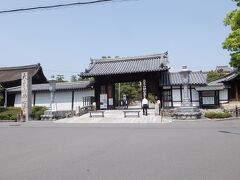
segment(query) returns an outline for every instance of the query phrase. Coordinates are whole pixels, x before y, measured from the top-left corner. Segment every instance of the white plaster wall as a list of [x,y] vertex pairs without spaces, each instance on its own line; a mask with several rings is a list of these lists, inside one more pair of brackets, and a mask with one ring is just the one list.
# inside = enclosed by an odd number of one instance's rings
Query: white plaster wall
[[[180,86],[173,86],[172,93],[173,100],[173,105],[174,107],[178,107],[181,106],[181,102],[174,102],[175,101],[181,101],[181,94],[180,90],[181,91],[180,89],[176,89],[176,88],[180,88]],[[199,106],[199,95],[198,91],[197,91],[194,89],[192,89],[192,101],[198,101],[196,102],[192,102],[193,106]],[[189,98],[190,96],[190,88],[189,90]],[[182,96],[183,94],[183,88],[182,90]]]
[[[21,93],[17,93],[15,96],[14,108],[15,107],[21,107]],[[33,93],[32,95],[32,103],[33,101]]]
[[[173,107],[177,107],[181,106],[181,93],[180,86],[174,86],[172,91],[173,105]],[[173,102],[175,101],[180,101],[178,102]],[[175,88],[180,88],[178,89],[174,89]]]
[[42,106],[49,107],[50,99],[50,92],[36,92],[35,106]]
[[195,106],[199,106],[199,102],[192,102],[192,105]]
[[[71,110],[72,106],[72,91],[57,91],[55,94],[55,102],[57,105],[57,110]],[[74,107],[75,109],[77,105],[78,106],[82,107],[83,105],[83,97],[92,96],[94,96],[94,90],[75,90],[74,99]],[[50,92],[36,92],[35,106],[44,106],[49,107],[50,99]],[[14,106],[17,107],[21,107],[21,95],[19,92],[15,97],[15,102]]]
[[228,103],[228,89],[223,89],[225,90],[219,91],[219,99],[220,103]]
[[75,91],[74,102],[74,108],[76,108],[78,106],[83,107],[83,97],[87,97],[92,96],[94,97],[95,96],[94,91],[95,90],[85,90],[81,91]]
[[194,89],[192,89],[192,101],[199,101],[199,95],[198,91],[197,91]]
[[180,89],[173,89],[172,91],[173,101],[181,101],[181,96]]
[[176,107],[177,107],[181,106],[181,102],[173,102],[173,106]]
[[14,107],[21,107],[21,94],[19,93],[15,95],[15,100]]
[[55,95],[55,102],[57,105],[57,110],[71,110],[72,104],[72,91],[60,91],[62,92],[57,92]]

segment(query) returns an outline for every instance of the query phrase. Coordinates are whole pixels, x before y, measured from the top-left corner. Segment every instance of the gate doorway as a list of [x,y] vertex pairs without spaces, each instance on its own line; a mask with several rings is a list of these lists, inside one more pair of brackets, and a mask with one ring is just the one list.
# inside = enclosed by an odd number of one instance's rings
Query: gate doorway
[[[148,99],[149,94],[156,99],[160,99],[161,90],[160,87],[160,78],[163,72],[168,72],[169,69],[168,64],[168,53],[167,53],[149,55],[145,56],[125,57],[121,58],[117,57],[115,58],[91,59],[89,66],[89,68],[85,70],[85,72],[81,74],[81,77],[86,78],[93,77],[95,82],[94,86],[95,90],[95,97],[97,109],[114,109],[122,106],[123,105],[130,107],[136,105],[137,108],[141,108],[141,100],[145,95]],[[128,87],[137,92],[132,94],[133,93],[126,92]],[[124,100],[128,102],[124,104],[120,104]]]
[[139,80],[139,82],[131,82],[119,83],[115,83],[115,101],[116,109],[130,109],[141,108],[142,92],[142,84]]

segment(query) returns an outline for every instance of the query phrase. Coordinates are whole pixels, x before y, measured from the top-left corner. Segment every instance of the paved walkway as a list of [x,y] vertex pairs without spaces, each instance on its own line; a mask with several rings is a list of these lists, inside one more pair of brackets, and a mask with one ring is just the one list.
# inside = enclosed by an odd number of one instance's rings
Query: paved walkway
[[104,114],[105,117],[98,116],[94,116],[90,118],[88,113],[82,116],[78,117],[67,118],[55,121],[57,123],[168,123],[172,122],[172,118],[166,117],[161,118],[161,116],[155,116],[154,111],[153,109],[149,109],[148,112],[148,116],[143,116],[142,113],[142,109],[140,113],[140,117],[135,116],[131,116],[124,118],[124,115],[123,110],[106,110]]

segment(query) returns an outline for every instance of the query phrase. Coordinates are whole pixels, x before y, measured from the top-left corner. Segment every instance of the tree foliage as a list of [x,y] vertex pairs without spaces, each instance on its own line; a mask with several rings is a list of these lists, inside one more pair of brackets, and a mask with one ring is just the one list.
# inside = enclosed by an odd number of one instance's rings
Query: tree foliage
[[64,75],[60,75],[60,74],[56,76],[56,81],[59,82],[65,82],[64,77]]
[[[231,52],[231,57],[230,64],[231,66],[237,68],[239,71],[240,69],[240,9],[238,8],[232,11],[227,14],[224,20],[224,25],[226,26],[230,26],[232,32],[231,32],[222,44],[223,48],[226,49]],[[232,1],[236,2],[237,6],[240,7],[240,0],[234,0]]]
[[71,82],[77,82],[78,80],[76,75],[72,75],[71,78]]
[[[126,95],[128,100],[131,101],[140,100],[141,98],[141,87],[139,83],[140,82],[129,82],[125,83],[121,83],[120,86],[120,98],[121,100],[124,94]],[[119,100],[119,87],[116,83],[115,87],[116,93],[115,92],[116,98],[116,100]]]
[[213,70],[208,72],[207,77],[207,81],[209,81],[207,82],[212,81],[224,76],[225,74],[223,70],[221,69],[217,71],[213,71]]
[[82,78],[80,74],[76,74],[78,75],[72,75],[71,78],[71,82],[75,82],[86,81],[93,81],[93,78]]

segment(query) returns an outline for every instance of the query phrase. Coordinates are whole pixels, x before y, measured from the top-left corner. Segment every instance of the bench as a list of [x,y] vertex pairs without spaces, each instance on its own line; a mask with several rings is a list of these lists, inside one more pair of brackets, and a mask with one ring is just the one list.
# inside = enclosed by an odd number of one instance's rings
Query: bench
[[123,111],[124,113],[124,118],[128,117],[127,116],[127,114],[137,114],[138,117],[140,117],[140,112],[142,111],[136,110],[127,110]]
[[104,117],[104,111],[91,111],[89,112],[90,114],[89,118],[90,117],[94,116],[92,115],[97,115],[101,114],[102,117]]

